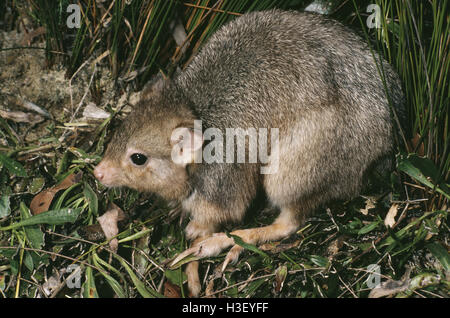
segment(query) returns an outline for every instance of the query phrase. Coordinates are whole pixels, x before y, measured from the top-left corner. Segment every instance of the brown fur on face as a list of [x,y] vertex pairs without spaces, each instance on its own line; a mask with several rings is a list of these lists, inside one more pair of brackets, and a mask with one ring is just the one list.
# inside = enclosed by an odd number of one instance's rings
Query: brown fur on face
[[[94,170],[94,174],[104,185],[113,187],[124,186],[144,192],[153,192],[168,200],[179,199],[188,194],[189,188],[186,168],[174,163],[171,158],[172,145],[170,139],[172,133],[175,128],[181,126],[193,125],[194,118],[189,110],[177,103],[176,107],[168,101],[168,96],[153,94],[144,98],[122,124],[113,137],[107,149],[103,159]],[[144,155],[148,158],[146,163],[141,166],[135,165],[129,157],[136,153]]]

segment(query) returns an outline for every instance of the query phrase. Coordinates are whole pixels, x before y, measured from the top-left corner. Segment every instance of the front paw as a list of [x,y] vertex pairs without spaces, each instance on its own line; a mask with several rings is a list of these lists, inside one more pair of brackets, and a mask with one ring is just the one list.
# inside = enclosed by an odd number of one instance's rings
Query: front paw
[[193,240],[200,237],[205,237],[209,236],[214,232],[215,228],[215,227],[209,224],[205,224],[194,220],[191,220],[186,227],[185,230],[186,237],[190,240]]
[[222,250],[234,244],[233,239],[228,237],[225,233],[217,233],[212,236],[198,243],[194,246],[186,250],[176,257],[174,261],[170,264],[173,266],[178,263],[183,259],[191,255],[201,258],[209,257],[218,255]]

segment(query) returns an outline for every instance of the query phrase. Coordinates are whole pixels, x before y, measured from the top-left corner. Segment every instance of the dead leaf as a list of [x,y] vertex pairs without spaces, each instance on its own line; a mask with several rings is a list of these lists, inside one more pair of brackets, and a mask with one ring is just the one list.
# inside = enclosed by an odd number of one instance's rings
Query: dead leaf
[[61,182],[57,185],[48,189],[42,191],[34,197],[30,204],[30,209],[33,215],[39,214],[48,210],[53,199],[57,192],[61,190],[64,190],[77,183],[81,180],[82,172],[75,174],[71,174],[68,176]]
[[395,225],[396,221],[395,220],[395,216],[397,215],[398,209],[398,204],[393,204],[390,208],[385,218],[384,223],[386,227],[390,227],[391,228]]
[[123,220],[126,218],[126,214],[115,204],[111,203],[109,206],[108,211],[101,216],[97,218],[101,227],[101,228],[105,235],[106,239],[110,240],[109,244],[112,251],[117,252],[118,246],[118,239],[114,238],[119,232],[118,226],[118,222]]
[[17,100],[17,105],[26,109],[29,110],[33,111],[44,117],[49,118],[51,118],[51,116],[48,112],[48,111],[37,105],[29,101],[19,98]]
[[363,197],[366,199],[365,204],[366,204],[364,209],[360,209],[360,212],[364,215],[368,215],[369,210],[376,207],[375,205],[376,201],[374,197]]
[[46,211],[48,211],[50,205],[54,197],[58,190],[54,189],[55,188],[51,188],[41,192],[34,197],[30,204],[30,208],[33,215],[36,215]]
[[378,298],[393,295],[407,290],[409,286],[411,281],[410,276],[411,270],[409,267],[400,281],[395,281],[390,279],[380,284],[372,290],[369,294],[368,298]]
[[[421,157],[425,155],[425,149],[424,144],[422,141],[419,145],[419,142],[421,138],[421,136],[417,133],[408,143],[409,148],[409,152],[415,152]],[[415,151],[416,147],[418,149]]]
[[275,293],[277,293],[281,292],[282,288],[283,288],[284,282],[287,276],[288,270],[287,272],[287,268],[284,264],[283,266],[278,267],[275,272]]
[[84,173],[80,172],[76,174],[71,174],[65,178],[62,182],[55,186],[56,189],[61,190],[66,189],[75,184],[81,181],[81,179],[83,174]]
[[35,124],[43,121],[45,119],[39,115],[35,114],[27,113],[19,111],[9,111],[0,109],[0,117],[11,120],[15,122],[22,123],[26,123]]
[[[98,242],[103,241],[107,238],[100,224],[93,224],[91,225],[83,226],[78,229],[78,234],[84,239],[94,242]],[[128,217],[126,213],[125,213],[119,208],[113,204],[109,204],[108,211],[112,209],[119,209],[119,213],[117,218],[118,224],[118,229],[122,228],[126,225],[128,221]]]
[[167,280],[164,284],[164,296],[168,298],[181,298],[181,291],[179,286],[173,284],[168,281]]
[[331,242],[328,247],[327,250],[328,257],[331,259],[338,254],[339,250],[342,248],[344,240],[344,236],[340,236]]
[[102,109],[96,106],[94,103],[90,102],[86,106],[83,112],[83,117],[88,118],[86,119],[101,120],[108,118],[110,114]]

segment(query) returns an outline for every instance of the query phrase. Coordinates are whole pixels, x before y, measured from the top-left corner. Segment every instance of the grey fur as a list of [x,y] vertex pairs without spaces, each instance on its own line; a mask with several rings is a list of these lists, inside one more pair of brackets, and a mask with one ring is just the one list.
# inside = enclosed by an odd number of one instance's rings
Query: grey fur
[[[209,41],[188,67],[175,81],[192,105],[194,112],[203,122],[204,128],[213,127],[280,127],[280,146],[288,151],[280,155],[281,166],[279,177],[269,176],[265,179],[276,179],[283,195],[268,196],[277,204],[285,204],[317,193],[313,208],[333,198],[349,198],[358,194],[364,172],[370,164],[390,151],[392,144],[392,123],[385,91],[370,50],[361,38],[341,24],[319,15],[275,10],[244,15],[220,29]],[[229,213],[238,219],[242,212],[236,213],[233,200],[244,201],[246,206],[255,193],[258,181],[257,170],[234,165],[210,166],[204,165],[193,178],[197,191],[218,204],[223,208],[228,207]],[[399,106],[403,98],[398,77],[388,63],[383,63],[387,84],[395,106]]]

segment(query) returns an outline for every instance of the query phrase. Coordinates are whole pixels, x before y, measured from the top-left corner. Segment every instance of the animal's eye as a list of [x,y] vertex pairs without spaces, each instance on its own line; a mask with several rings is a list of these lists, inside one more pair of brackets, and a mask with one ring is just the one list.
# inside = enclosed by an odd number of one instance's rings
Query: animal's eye
[[135,153],[131,155],[131,161],[136,165],[140,166],[145,164],[147,160],[147,156],[144,155],[139,153]]

